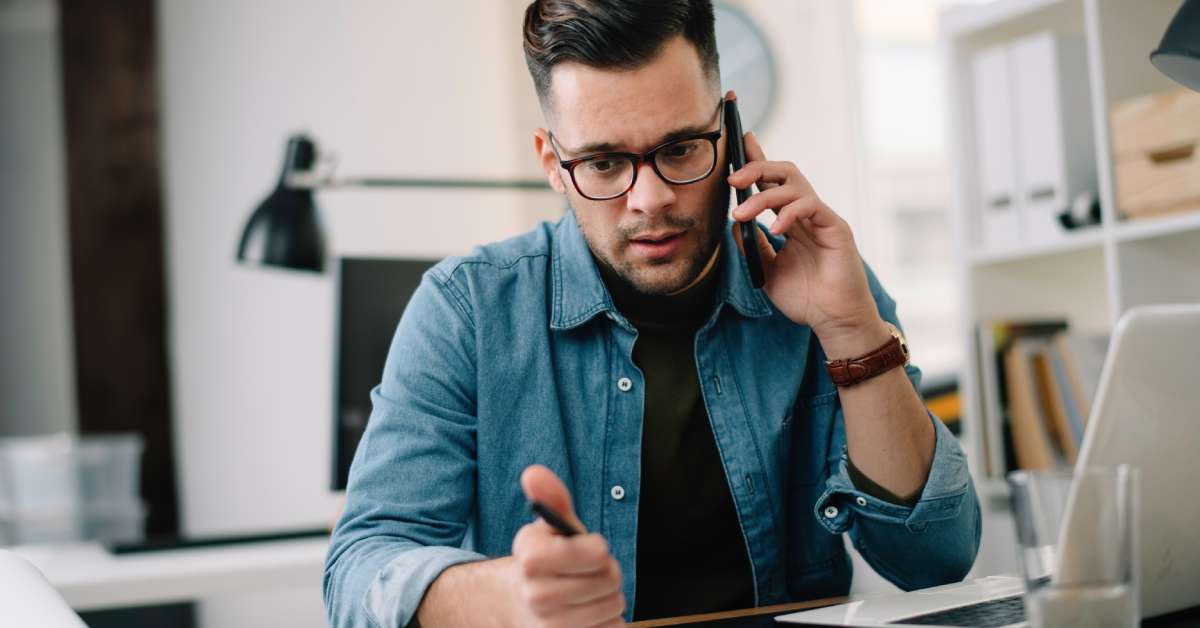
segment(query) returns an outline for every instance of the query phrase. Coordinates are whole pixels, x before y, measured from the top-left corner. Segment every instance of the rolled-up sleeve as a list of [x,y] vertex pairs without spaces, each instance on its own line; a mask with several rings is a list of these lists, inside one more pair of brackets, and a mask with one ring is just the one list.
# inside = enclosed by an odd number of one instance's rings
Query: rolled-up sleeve
[[[814,515],[823,527],[833,534],[848,532],[856,549],[878,573],[902,589],[910,590],[962,580],[972,567],[978,551],[981,535],[980,507],[964,453],[958,441],[941,420],[929,412],[935,433],[935,449],[928,477],[916,503],[910,506],[884,501],[856,487],[849,473],[844,439],[836,444],[841,450],[841,457],[828,468],[829,477],[824,490],[815,503]],[[865,266],[869,284],[880,314],[885,320],[901,328],[895,301],[888,295],[869,266]],[[904,370],[915,389],[920,390],[921,370],[909,364]],[[844,424],[844,412],[838,406],[836,421]]]
[[940,420],[931,414],[936,436],[935,450],[928,478],[917,502],[911,507],[886,502],[856,488],[847,470],[848,461],[844,449],[840,461],[815,504],[814,515],[831,534],[848,532],[855,547],[876,571],[902,589],[910,590],[962,580],[973,565],[978,550],[981,531],[980,508],[964,455],[957,440]]
[[476,405],[474,328],[466,300],[436,268],[425,277],[406,309],[390,348],[381,384],[371,392],[373,408],[366,431],[356,452],[348,480],[345,509],[333,533],[324,571],[323,592],[328,618],[332,627],[389,628],[408,625],[430,584],[448,567],[486,557],[462,547],[474,498]]

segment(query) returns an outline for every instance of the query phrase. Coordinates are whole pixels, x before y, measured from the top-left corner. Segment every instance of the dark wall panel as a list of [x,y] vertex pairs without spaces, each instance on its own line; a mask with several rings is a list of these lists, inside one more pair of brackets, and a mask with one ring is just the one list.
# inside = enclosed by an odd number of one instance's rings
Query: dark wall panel
[[146,530],[151,535],[177,534],[178,520],[172,444],[165,311],[163,211],[160,174],[154,4],[152,0],[62,0],[59,8],[68,183],[69,227],[80,433],[140,432],[146,441],[141,491],[151,507]]

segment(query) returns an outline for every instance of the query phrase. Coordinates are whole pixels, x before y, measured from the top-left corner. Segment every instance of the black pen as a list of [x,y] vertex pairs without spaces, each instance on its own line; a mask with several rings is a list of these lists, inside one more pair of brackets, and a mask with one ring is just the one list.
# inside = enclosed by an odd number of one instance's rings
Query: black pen
[[534,514],[540,517],[553,527],[557,531],[564,536],[570,537],[579,533],[558,514],[538,501],[531,501],[530,508]]

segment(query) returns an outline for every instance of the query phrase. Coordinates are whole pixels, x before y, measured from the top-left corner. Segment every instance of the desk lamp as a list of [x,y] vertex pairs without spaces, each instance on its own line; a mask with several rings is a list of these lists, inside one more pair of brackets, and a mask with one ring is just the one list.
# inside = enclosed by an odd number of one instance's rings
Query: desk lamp
[[378,177],[337,178],[330,175],[324,177],[315,172],[317,150],[314,141],[305,135],[294,135],[288,139],[282,172],[274,191],[257,206],[243,229],[237,252],[238,262],[321,273],[325,265],[325,241],[314,199],[313,190],[332,187],[384,187],[399,188],[551,190],[545,180],[430,179]]
[[1151,53],[1150,59],[1157,69],[1170,78],[1179,83],[1194,90],[1200,91],[1200,0],[1186,0],[1169,25],[1157,50]]

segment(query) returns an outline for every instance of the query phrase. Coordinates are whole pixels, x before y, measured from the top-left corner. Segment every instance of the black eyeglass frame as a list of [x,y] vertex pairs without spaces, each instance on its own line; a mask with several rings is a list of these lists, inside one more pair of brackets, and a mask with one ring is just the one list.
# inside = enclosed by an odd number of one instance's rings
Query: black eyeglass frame
[[[666,141],[641,154],[622,152],[604,152],[591,154],[569,160],[563,160],[555,145],[556,141],[552,132],[548,132],[551,147],[559,161],[560,167],[567,170],[573,185],[580,195],[590,200],[601,201],[618,198],[628,193],[636,183],[641,164],[649,163],[658,177],[665,182],[672,185],[688,185],[705,179],[715,171],[719,152],[717,143],[724,131],[724,116],[720,115],[724,98],[718,102],[717,113],[719,120],[719,128],[715,131],[693,134]],[[621,192],[610,196],[598,197],[590,196],[583,192],[575,178],[574,169],[580,164],[597,158],[624,159],[632,163],[633,175],[628,186]],[[685,181],[676,181],[669,178],[660,170],[655,159],[657,152],[676,144],[697,139],[709,140],[713,150],[712,163],[705,174]]]

